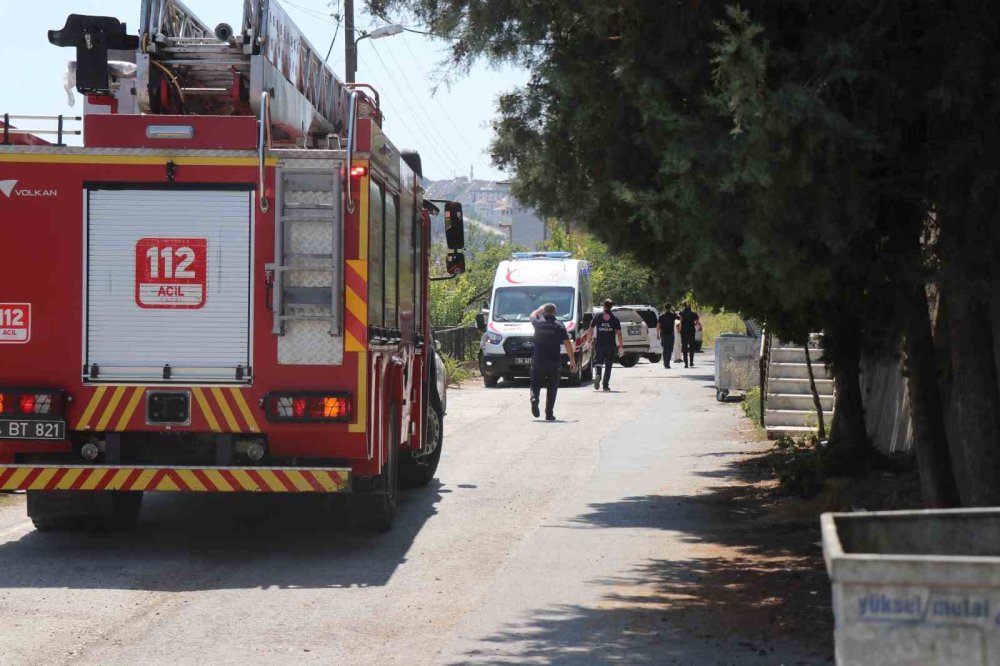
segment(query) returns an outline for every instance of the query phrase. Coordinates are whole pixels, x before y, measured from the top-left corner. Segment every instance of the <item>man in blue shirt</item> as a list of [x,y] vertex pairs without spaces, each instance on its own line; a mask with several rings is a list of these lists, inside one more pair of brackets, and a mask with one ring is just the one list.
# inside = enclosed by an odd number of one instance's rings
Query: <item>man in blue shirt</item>
[[550,302],[531,312],[530,318],[534,331],[534,345],[530,377],[531,381],[530,396],[532,416],[539,417],[539,399],[542,386],[546,386],[546,404],[545,417],[547,421],[555,421],[553,411],[559,384],[561,359],[560,347],[564,347],[568,356],[571,373],[576,371],[576,365],[574,348],[564,325],[556,319],[556,306]]
[[596,315],[592,320],[589,333],[594,339],[594,355],[593,386],[596,391],[602,383],[601,369],[604,365],[603,386],[604,391],[610,391],[609,383],[613,364],[617,356],[621,355],[623,351],[623,340],[620,320],[612,313],[613,301],[606,298],[603,302],[603,312]]

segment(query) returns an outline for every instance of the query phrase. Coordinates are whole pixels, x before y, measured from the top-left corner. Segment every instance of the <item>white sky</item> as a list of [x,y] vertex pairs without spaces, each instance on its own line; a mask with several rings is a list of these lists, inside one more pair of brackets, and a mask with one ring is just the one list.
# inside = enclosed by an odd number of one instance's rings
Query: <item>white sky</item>
[[[480,65],[448,87],[441,85],[433,98],[430,94],[439,66],[449,44],[409,32],[377,40],[367,39],[360,41],[357,81],[371,83],[379,90],[386,118],[385,130],[397,147],[418,149],[423,159],[425,176],[436,179],[469,174],[470,165],[478,178],[505,178],[490,163],[487,151],[492,134],[489,124],[494,117],[496,96],[527,81],[526,71],[512,68],[494,69]],[[80,113],[83,101],[78,96],[76,108],[69,108],[62,84],[66,63],[76,57],[73,49],[49,45],[46,30],[62,28],[69,13],[113,16],[125,22],[131,35],[137,33],[140,0],[39,0],[31,4],[20,0],[0,0],[0,113],[46,115]],[[335,25],[329,14],[341,4],[327,0],[278,0],[321,54],[328,49]],[[243,0],[184,0],[185,4],[210,27],[224,21],[239,30]],[[335,72],[343,79],[344,55],[343,31],[341,27],[330,61]],[[360,13],[355,20],[359,28],[375,28],[383,22]]]

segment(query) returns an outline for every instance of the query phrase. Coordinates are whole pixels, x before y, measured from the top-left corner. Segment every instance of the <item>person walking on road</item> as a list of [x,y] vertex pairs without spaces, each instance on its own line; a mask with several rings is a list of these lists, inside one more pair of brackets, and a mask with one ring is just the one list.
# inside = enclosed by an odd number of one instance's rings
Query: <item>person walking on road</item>
[[604,367],[603,380],[603,387],[604,391],[610,391],[609,383],[613,364],[617,356],[621,355],[623,351],[623,339],[620,320],[612,312],[613,303],[612,299],[604,299],[603,304],[603,312],[594,317],[588,334],[594,337],[594,346],[595,350],[593,376],[593,384],[595,391],[601,386],[602,380],[601,368]]
[[678,316],[676,312],[672,310],[670,306],[666,305],[662,314],[658,317],[657,324],[657,330],[663,351],[662,358],[664,367],[668,369],[671,368],[671,358],[673,354],[675,329],[675,324],[678,320]]
[[553,411],[560,380],[560,366],[561,362],[560,345],[565,348],[569,361],[570,371],[575,373],[576,369],[575,350],[564,325],[556,319],[556,306],[551,303],[547,303],[532,312],[530,318],[534,331],[534,343],[530,377],[530,392],[531,412],[534,417],[539,417],[539,403],[541,387],[545,386],[546,391],[545,419],[554,422],[555,418]]
[[684,307],[679,314],[682,352],[685,368],[693,366],[695,340],[696,324],[699,320],[699,315],[692,310],[689,303],[685,303]]

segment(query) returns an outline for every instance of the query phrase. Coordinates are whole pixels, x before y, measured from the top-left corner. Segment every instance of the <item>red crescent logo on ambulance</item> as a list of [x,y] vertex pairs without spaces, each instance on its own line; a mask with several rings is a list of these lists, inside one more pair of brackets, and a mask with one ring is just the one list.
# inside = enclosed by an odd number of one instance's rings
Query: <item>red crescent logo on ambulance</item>
[[525,282],[522,280],[518,280],[514,279],[513,274],[517,271],[516,267],[515,269],[508,269],[506,277],[507,281],[513,284],[520,284]]

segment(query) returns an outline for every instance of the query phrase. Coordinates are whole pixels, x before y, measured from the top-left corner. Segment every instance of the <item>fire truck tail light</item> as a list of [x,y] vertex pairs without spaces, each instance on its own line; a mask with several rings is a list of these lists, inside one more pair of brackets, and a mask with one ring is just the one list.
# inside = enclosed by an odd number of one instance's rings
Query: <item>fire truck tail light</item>
[[346,394],[329,395],[325,394],[301,394],[279,395],[272,394],[265,399],[265,405],[267,418],[272,421],[300,421],[304,422],[343,421],[349,420],[352,412],[351,396]]
[[368,173],[368,168],[364,166],[355,166],[350,169],[350,173],[351,177],[365,177]]
[[63,414],[63,396],[59,393],[32,392],[2,391],[0,395],[0,414],[8,414],[58,416]]

